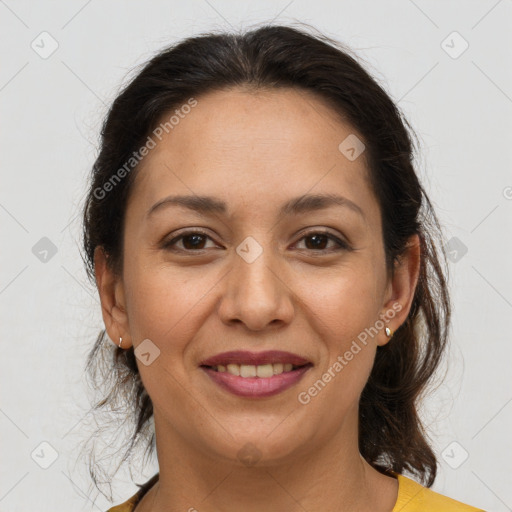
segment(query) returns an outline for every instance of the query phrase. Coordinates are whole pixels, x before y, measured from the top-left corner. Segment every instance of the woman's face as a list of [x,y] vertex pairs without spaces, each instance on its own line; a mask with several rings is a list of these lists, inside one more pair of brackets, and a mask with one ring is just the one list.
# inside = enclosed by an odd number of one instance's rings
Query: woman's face
[[[414,269],[398,273],[392,282],[387,279],[379,206],[369,186],[363,153],[354,159],[361,147],[354,144],[355,130],[339,121],[327,105],[310,93],[289,89],[253,92],[234,89],[197,97],[197,105],[165,134],[142,160],[127,207],[124,237],[124,269],[119,279],[106,270],[103,283],[112,282],[111,303],[105,288],[100,286],[107,329],[112,340],[123,336],[123,348],[134,344],[142,381],[153,402],[157,435],[178,438],[206,455],[245,462],[253,457],[271,463],[287,459],[347,436],[357,445],[357,409],[359,397],[371,371],[377,346],[388,342],[383,326],[396,329],[407,315],[415,284]],[[205,361],[220,354],[218,368],[203,366]],[[290,354],[263,354],[268,351],[282,351]],[[245,353],[226,356],[221,354],[234,351]],[[102,273],[99,255],[97,275]]]

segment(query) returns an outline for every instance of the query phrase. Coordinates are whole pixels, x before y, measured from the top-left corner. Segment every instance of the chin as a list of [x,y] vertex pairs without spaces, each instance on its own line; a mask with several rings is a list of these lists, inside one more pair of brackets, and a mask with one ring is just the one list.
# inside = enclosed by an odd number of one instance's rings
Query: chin
[[205,438],[204,442],[208,444],[213,457],[223,459],[228,462],[247,467],[260,466],[273,466],[292,461],[298,454],[304,450],[304,444],[295,433],[283,430],[279,433],[277,428],[278,422],[268,429],[254,429],[250,432],[231,432],[232,437],[224,436],[219,444],[212,445],[212,437]]

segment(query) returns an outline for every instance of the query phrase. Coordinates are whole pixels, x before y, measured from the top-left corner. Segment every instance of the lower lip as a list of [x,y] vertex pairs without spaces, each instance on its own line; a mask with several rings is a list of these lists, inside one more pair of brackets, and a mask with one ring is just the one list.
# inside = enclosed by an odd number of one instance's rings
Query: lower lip
[[227,372],[219,372],[207,367],[201,367],[214,382],[226,390],[238,396],[258,398],[272,396],[280,393],[289,388],[298,382],[308,370],[312,366],[309,364],[289,372],[285,372],[268,378],[248,377],[247,378],[234,375]]

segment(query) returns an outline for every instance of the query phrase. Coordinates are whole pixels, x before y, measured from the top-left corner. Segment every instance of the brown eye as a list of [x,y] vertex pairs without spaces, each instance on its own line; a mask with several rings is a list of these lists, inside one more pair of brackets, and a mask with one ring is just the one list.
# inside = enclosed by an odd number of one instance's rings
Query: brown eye
[[[332,234],[328,232],[316,231],[312,231],[302,237],[299,241],[305,240],[305,249],[314,253],[333,252],[343,250],[350,250],[350,245]],[[184,252],[200,252],[208,248],[204,246],[208,240],[212,240],[210,236],[201,231],[190,231],[181,234],[169,241],[163,243],[162,248],[173,251]],[[333,242],[334,246],[329,247],[329,242]]]
[[[306,249],[314,251],[324,252],[328,252],[342,250],[349,250],[350,248],[347,243],[341,240],[335,236],[327,232],[311,232],[302,237],[301,240],[305,240]],[[334,242],[335,246],[330,249],[326,247],[330,241]],[[309,240],[311,242],[306,242]]]
[[[183,233],[169,241],[163,243],[163,248],[171,250],[185,251],[189,251],[191,252],[204,250],[207,239],[211,239],[207,234],[200,231],[191,231]],[[181,242],[182,246],[180,247],[176,245]]]
[[192,234],[190,235],[182,236],[181,239],[183,241],[183,245],[185,249],[202,249],[205,242],[206,237],[201,234]]

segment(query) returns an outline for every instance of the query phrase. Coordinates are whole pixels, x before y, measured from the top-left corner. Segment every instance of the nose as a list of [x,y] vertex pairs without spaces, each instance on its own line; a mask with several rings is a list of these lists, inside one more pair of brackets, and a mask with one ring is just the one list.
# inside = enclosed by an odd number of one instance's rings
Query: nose
[[223,292],[218,310],[218,314],[223,322],[230,325],[241,322],[249,331],[261,331],[271,325],[277,327],[290,323],[294,315],[294,296],[290,283],[285,283],[285,276],[279,270],[277,262],[273,261],[269,250],[265,250],[256,260],[249,263],[237,255],[232,268],[226,277]]

